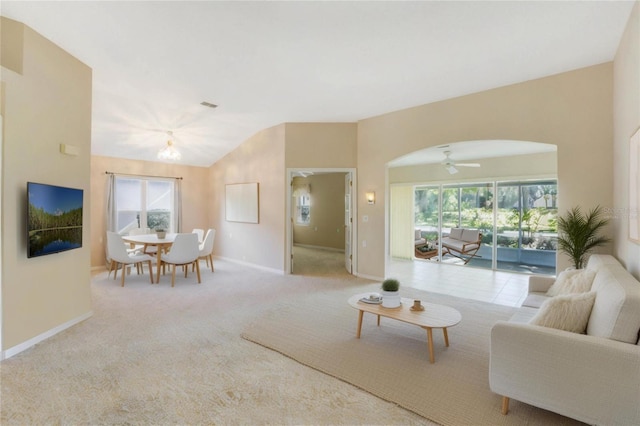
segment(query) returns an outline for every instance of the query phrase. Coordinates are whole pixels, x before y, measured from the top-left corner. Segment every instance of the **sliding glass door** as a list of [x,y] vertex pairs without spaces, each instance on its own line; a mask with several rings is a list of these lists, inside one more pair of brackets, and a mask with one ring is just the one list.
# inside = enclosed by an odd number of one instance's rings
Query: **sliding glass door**
[[536,273],[555,273],[557,237],[557,208],[556,204],[557,188],[557,181],[539,181],[537,182],[501,182],[497,184],[498,199],[497,224],[498,269],[511,269],[515,268]]
[[[555,180],[541,181],[489,182],[415,187],[415,226],[428,241],[436,241],[439,235],[448,235],[452,228],[463,228],[478,229],[482,234],[482,244],[476,255],[468,261],[469,265],[486,268],[548,274],[555,274],[556,245],[557,239],[556,221],[557,211],[556,201],[557,193],[557,184]],[[442,261],[459,262],[454,258],[448,260],[446,256]]]
[[431,243],[438,239],[439,231],[439,198],[440,188],[437,186],[423,186],[415,188],[415,210],[414,220],[416,228],[420,230],[421,236]]

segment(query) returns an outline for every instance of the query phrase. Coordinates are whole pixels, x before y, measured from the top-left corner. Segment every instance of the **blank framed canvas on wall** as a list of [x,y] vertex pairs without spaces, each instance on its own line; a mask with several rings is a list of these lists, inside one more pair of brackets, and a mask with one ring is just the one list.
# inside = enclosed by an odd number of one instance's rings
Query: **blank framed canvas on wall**
[[227,221],[234,222],[259,223],[259,188],[258,183],[242,183],[240,184],[227,184],[225,188],[225,216]]

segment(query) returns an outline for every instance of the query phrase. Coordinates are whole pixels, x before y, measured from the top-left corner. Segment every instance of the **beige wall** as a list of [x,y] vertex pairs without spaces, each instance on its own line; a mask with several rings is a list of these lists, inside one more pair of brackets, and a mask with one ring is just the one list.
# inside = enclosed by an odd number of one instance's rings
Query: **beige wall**
[[[281,272],[285,270],[286,240],[285,236],[286,222],[286,168],[354,168],[356,163],[356,135],[357,127],[355,123],[285,123],[260,132],[212,166],[209,175],[210,220],[217,229],[215,255]],[[259,225],[225,221],[224,201],[226,184],[259,182]]]
[[[91,131],[92,73],[91,69],[26,26],[1,17],[3,105],[2,206],[2,349],[6,351],[59,327],[82,319],[91,314],[90,273],[90,246],[91,224],[89,210],[91,195],[89,179]],[[84,189],[83,220],[83,247],[66,252],[28,259],[26,239],[26,184],[30,181]],[[58,151],[61,142],[78,148],[79,156],[63,155]]]
[[[604,207],[612,207],[613,172],[612,139],[612,62],[600,65],[396,112],[364,120],[358,123],[358,232],[359,250],[357,271],[364,276],[383,278],[385,274],[386,246],[385,219],[386,163],[394,159],[420,149],[461,141],[500,139],[532,141],[553,144],[558,147],[557,160],[560,212],[576,205],[589,209],[598,204]],[[364,199],[364,191],[376,191],[376,205],[367,205]],[[562,256],[558,261],[560,269],[569,263]],[[368,215],[368,221],[364,223],[362,215]]]
[[[283,271],[285,252],[284,240],[285,230],[285,124],[258,132],[238,148],[217,162],[210,168],[207,201],[209,209],[209,220],[217,230],[215,255],[273,270]],[[259,182],[259,224],[231,222],[225,221],[225,184]]]
[[345,186],[345,173],[328,173],[314,175],[304,178],[298,177],[294,178],[295,184],[305,184],[310,185],[311,191],[310,195],[311,207],[310,223],[306,225],[297,225],[294,220],[293,233],[294,244],[298,244],[344,250],[345,246],[344,225],[345,212],[344,208]]
[[614,227],[614,253],[636,278],[640,278],[640,245],[632,242],[628,239],[629,191],[629,138],[640,126],[640,3],[637,0],[624,33],[614,61],[614,103],[613,107],[614,123],[614,165],[613,169],[614,191],[614,199],[612,215]]
[[[327,168],[355,167],[356,149],[356,123],[287,123],[258,133],[242,145],[209,168],[190,167],[172,164],[121,159],[95,156],[91,158],[91,187],[94,193],[91,202],[91,217],[94,226],[91,237],[91,264],[94,268],[103,267],[105,262],[104,239],[106,228],[105,208],[106,190],[106,171],[128,174],[183,177],[183,230],[212,227],[217,229],[214,251],[215,255],[280,271],[284,270],[285,182],[285,150],[290,167]],[[244,182],[258,182],[260,195],[260,224],[250,224],[226,222],[224,212],[224,184]],[[339,247],[338,239],[344,249],[344,237],[336,232],[337,237],[324,239],[328,247]],[[282,233],[274,232],[281,228]],[[343,215],[340,211],[340,221]]]
[[357,160],[357,123],[285,123],[285,168],[355,168]]
[[207,198],[209,182],[209,168],[156,162],[131,160],[99,156],[91,156],[91,190],[92,194],[90,208],[92,228],[91,235],[91,268],[105,267],[106,205],[107,171],[115,173],[148,176],[182,177],[183,231],[189,232],[194,228],[208,229],[212,227],[208,213],[209,207]]

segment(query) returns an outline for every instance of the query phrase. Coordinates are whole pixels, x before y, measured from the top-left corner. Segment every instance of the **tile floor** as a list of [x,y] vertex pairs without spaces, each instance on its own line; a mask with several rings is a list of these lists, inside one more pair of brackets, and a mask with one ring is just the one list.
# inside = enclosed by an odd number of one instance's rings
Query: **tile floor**
[[417,260],[413,261],[394,259],[389,262],[386,276],[399,279],[404,284],[418,289],[503,305],[519,307],[526,297],[527,293],[529,274],[495,271],[486,269],[455,265],[430,261]]

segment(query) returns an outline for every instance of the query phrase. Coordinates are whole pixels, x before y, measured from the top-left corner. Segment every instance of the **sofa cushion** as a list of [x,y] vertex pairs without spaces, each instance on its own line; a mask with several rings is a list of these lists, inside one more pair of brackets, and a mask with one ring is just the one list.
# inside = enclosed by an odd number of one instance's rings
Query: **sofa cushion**
[[547,292],[547,296],[553,296],[576,293],[583,293],[589,291],[591,288],[596,272],[588,269],[575,269],[573,270],[566,270],[561,272],[554,283]]
[[530,292],[522,304],[523,307],[540,308],[543,303],[551,297],[546,295],[546,293],[534,292]]
[[451,238],[456,240],[460,240],[462,239],[463,229],[461,228],[451,228],[451,230],[449,236]]
[[608,265],[619,265],[618,260],[614,256],[601,254],[594,254],[589,257],[587,264],[587,269],[590,269],[596,271],[602,267]]
[[460,239],[466,242],[475,242],[479,240],[479,234],[480,234],[479,230],[475,229],[463,229],[462,235]]
[[587,334],[635,344],[638,339],[638,333],[640,329],[640,283],[618,263],[604,265],[599,268],[594,279],[591,290],[597,292],[597,296],[587,328]]
[[583,333],[585,332],[596,296],[596,292],[588,292],[555,296],[545,301],[535,315],[530,321],[530,324],[559,329],[576,333]]

